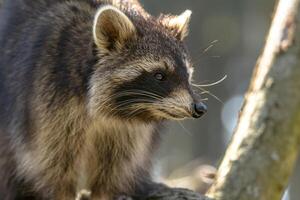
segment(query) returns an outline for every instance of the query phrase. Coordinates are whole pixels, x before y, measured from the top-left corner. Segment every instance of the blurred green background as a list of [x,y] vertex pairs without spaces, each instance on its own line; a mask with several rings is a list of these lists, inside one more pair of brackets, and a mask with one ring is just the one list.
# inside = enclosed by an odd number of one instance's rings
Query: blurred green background
[[[204,88],[212,93],[212,95],[204,94],[202,98],[208,98],[208,103],[209,111],[206,116],[199,120],[189,120],[182,122],[171,123],[165,128],[167,133],[164,137],[162,147],[158,153],[156,172],[162,176],[169,176],[172,171],[186,165],[196,159],[203,163],[209,164],[217,166],[223,155],[237,121],[238,113],[243,101],[243,97],[247,89],[252,73],[255,64],[264,44],[265,38],[269,28],[274,7],[276,2],[275,0],[177,0],[140,0],[146,10],[153,15],[158,15],[161,13],[181,14],[184,10],[189,9],[193,11],[189,37],[186,39],[195,68],[194,83],[199,84],[205,84],[212,83],[227,75],[227,79],[220,84],[210,87]],[[300,193],[297,186],[300,185],[300,166],[292,179],[290,188],[283,198],[285,200],[300,200]]]

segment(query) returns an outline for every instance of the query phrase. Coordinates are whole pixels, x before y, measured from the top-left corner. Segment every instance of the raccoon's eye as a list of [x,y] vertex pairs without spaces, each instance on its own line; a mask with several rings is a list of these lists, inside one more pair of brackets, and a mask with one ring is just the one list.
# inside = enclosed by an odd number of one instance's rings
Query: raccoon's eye
[[160,72],[156,73],[155,72],[155,76],[154,74],[156,80],[160,81],[164,81],[165,79],[166,78],[164,73]]

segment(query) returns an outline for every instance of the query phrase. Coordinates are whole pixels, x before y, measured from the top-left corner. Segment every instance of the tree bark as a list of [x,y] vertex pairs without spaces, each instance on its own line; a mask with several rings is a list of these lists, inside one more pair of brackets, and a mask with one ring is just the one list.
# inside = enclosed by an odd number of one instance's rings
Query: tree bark
[[295,200],[299,199],[300,195],[299,184],[300,186],[300,159],[298,156],[298,161],[290,182],[289,192],[289,196],[291,200]]
[[300,148],[300,27],[299,0],[280,0],[277,5],[269,34],[267,38],[266,44],[260,58],[257,63],[253,76],[250,87],[247,93],[236,130],[230,145],[227,150],[218,172],[216,181],[207,194],[211,198],[223,200],[280,200],[294,167],[295,163]]
[[187,189],[177,188],[168,188],[170,189],[166,189],[155,191],[151,193],[146,197],[138,198],[134,198],[134,200],[213,200],[209,198],[201,195],[200,194]]

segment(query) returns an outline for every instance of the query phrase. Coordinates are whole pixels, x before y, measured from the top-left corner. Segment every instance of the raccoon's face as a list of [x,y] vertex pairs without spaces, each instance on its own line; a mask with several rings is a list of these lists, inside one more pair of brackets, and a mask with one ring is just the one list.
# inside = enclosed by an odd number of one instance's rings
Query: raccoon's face
[[195,94],[191,88],[190,82],[193,70],[189,60],[187,52],[182,41],[187,34],[188,25],[191,12],[187,11],[178,17],[172,16],[162,17],[157,19],[151,18],[146,19],[140,16],[131,16],[111,6],[105,6],[98,11],[94,22],[94,38],[98,53],[99,61],[91,80],[90,97],[90,112],[98,116],[116,117],[121,119],[132,120],[137,119],[147,121],[168,119],[179,120],[190,117],[199,118],[205,113],[207,108],[201,101],[200,97]]

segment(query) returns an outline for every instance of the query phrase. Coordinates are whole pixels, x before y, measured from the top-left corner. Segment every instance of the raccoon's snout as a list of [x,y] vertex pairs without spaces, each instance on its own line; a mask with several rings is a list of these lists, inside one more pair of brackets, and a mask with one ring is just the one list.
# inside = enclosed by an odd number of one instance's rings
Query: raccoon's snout
[[193,109],[192,112],[193,112],[192,114],[193,118],[199,118],[204,115],[207,111],[207,106],[203,103],[201,102],[197,102],[199,103],[193,103],[192,108]]

